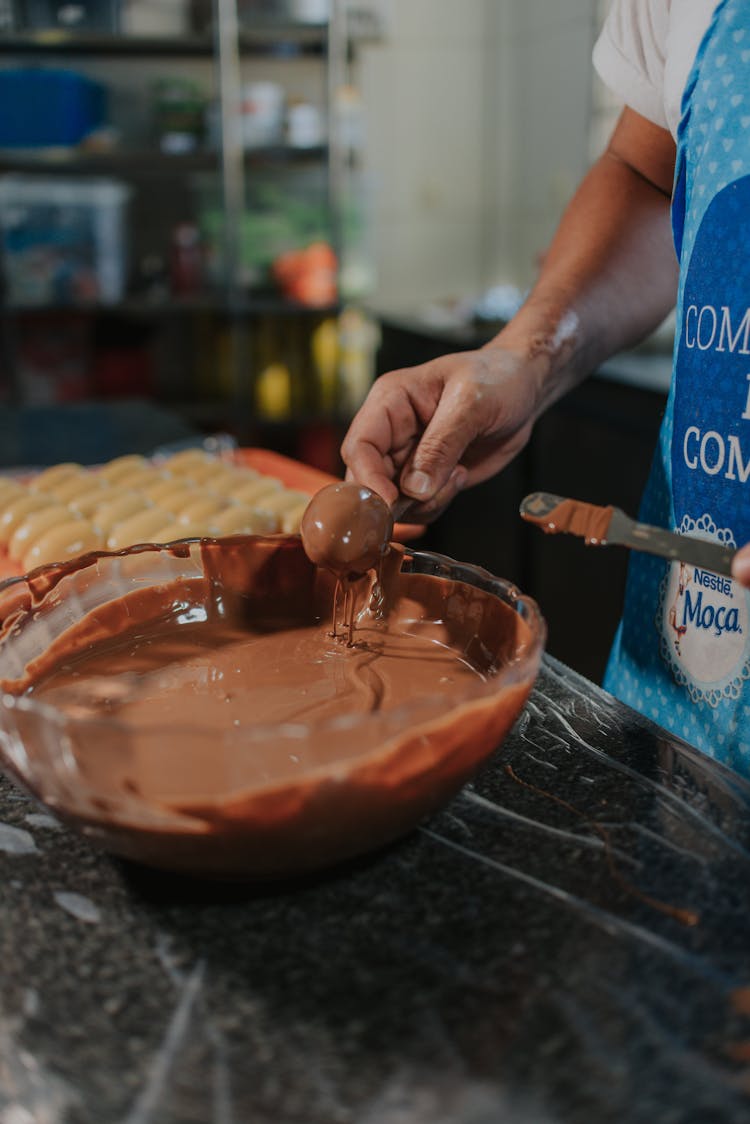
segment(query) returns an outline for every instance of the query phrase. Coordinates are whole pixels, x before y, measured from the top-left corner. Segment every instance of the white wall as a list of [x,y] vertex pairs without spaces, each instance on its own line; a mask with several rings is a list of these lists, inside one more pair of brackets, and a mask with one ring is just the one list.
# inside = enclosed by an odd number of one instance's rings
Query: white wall
[[398,0],[390,5],[386,36],[381,43],[363,48],[358,66],[358,78],[366,111],[367,141],[364,164],[373,192],[374,249],[378,279],[376,302],[382,307],[399,307],[456,292],[473,292],[481,285],[483,184],[482,124],[484,111],[484,76],[482,60],[487,0]]
[[591,55],[596,0],[396,0],[390,3],[384,41],[364,48],[357,71],[368,119],[365,167],[374,189],[374,243],[378,280],[375,302],[379,307],[416,308],[432,299],[476,295],[489,285],[509,279],[525,286],[533,275],[535,255],[544,250],[563,207],[587,165],[591,87]]
[[593,76],[591,67],[596,0],[504,0],[508,14],[498,55],[504,62],[498,98],[509,97],[509,136],[507,146],[501,143],[494,174],[499,184],[497,223],[508,232],[492,267],[501,278],[504,272],[523,285],[533,278],[536,256],[545,250],[564,207],[588,165]]

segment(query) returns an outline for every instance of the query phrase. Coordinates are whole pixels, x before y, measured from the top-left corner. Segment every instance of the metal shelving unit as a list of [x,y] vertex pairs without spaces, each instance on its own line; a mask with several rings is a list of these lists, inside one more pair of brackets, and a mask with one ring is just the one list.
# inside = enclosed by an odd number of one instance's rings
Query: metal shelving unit
[[[75,151],[55,150],[38,153],[28,151],[12,156],[0,151],[0,172],[51,172],[104,174],[110,172],[119,172],[131,175],[164,174],[173,173],[177,175],[216,170],[220,166],[221,156],[219,151],[203,150],[181,154],[169,154],[153,149],[124,149],[104,151]],[[323,144],[304,148],[281,145],[268,146],[243,152],[244,165],[259,166],[318,164],[327,159],[328,146]]]
[[207,295],[161,298],[130,296],[116,302],[83,302],[73,305],[47,304],[13,305],[12,312],[17,316],[54,313],[62,311],[128,318],[149,319],[168,317],[177,317],[199,313],[225,314],[228,318],[234,313],[244,317],[256,317],[269,315],[295,317],[316,317],[334,315],[340,308],[339,304],[319,305],[308,305],[278,297],[274,295],[242,295],[235,309],[230,309],[220,295]]
[[[0,34],[0,59],[36,59],[43,65],[73,59],[206,59],[214,62],[219,105],[219,148],[171,156],[155,149],[82,150],[0,152],[0,172],[37,172],[100,175],[114,173],[145,184],[149,176],[187,177],[203,172],[220,175],[223,222],[223,271],[219,290],[197,296],[157,299],[129,295],[115,304],[98,303],[42,308],[9,308],[0,292],[0,356],[13,357],[15,320],[26,313],[63,312],[167,323],[190,315],[216,315],[227,323],[235,399],[230,405],[240,429],[251,407],[251,388],[249,384],[255,324],[263,316],[311,316],[336,313],[336,305],[321,309],[298,305],[271,294],[253,294],[244,287],[239,250],[247,187],[256,171],[315,164],[325,169],[327,205],[334,251],[341,251],[341,190],[346,158],[336,137],[334,95],[346,77],[351,49],[342,2],[332,0],[331,19],[325,24],[264,23],[249,28],[239,25],[237,0],[213,0],[213,33],[188,35],[177,39],[101,34],[74,34],[60,31]],[[279,145],[248,151],[243,147],[241,131],[242,62],[245,56],[283,60],[292,64],[301,57],[318,58],[324,70],[325,106],[329,129],[327,142],[308,149]],[[209,413],[218,407],[207,403]]]
[[[65,31],[52,30],[19,34],[12,33],[0,35],[0,49],[4,55],[32,55],[37,57],[66,56],[201,57],[213,56],[215,51],[215,38],[209,34],[184,35],[174,39],[164,37],[103,34],[72,33]],[[291,46],[301,54],[324,55],[329,25],[315,24],[268,23],[258,28],[237,30],[238,47],[243,54],[281,55]]]

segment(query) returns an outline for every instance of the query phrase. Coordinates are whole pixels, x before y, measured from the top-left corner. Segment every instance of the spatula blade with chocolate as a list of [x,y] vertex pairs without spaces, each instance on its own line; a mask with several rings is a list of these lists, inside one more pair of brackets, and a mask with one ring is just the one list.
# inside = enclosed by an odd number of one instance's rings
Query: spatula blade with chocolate
[[672,532],[635,521],[618,508],[611,506],[600,506],[544,492],[534,492],[524,498],[519,508],[522,519],[540,526],[546,533],[569,533],[582,537],[589,545],[621,545],[672,560],[685,562],[721,574],[731,576],[731,564],[735,550],[718,543]]

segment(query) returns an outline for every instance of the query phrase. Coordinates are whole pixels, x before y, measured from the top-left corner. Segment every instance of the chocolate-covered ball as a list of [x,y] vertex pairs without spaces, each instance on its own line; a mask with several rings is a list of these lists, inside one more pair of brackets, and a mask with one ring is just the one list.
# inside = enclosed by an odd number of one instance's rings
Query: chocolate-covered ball
[[383,499],[368,488],[352,483],[341,483],[326,486],[313,497],[303,516],[300,529],[303,546],[308,557],[312,562],[331,571],[338,576],[360,575],[376,567],[388,547],[393,528],[393,518],[389,507]]

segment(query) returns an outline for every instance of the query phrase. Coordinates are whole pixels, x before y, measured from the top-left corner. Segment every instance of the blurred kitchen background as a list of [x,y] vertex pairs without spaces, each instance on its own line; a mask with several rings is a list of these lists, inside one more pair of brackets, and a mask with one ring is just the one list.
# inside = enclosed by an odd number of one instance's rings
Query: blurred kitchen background
[[[73,459],[89,463],[200,433],[228,432],[241,443],[267,446],[334,473],[341,471],[337,447],[376,374],[485,342],[517,307],[573,188],[604,143],[618,110],[594,78],[589,56],[607,3],[592,0],[0,0],[0,468]],[[598,679],[619,608],[625,561],[620,552],[590,551],[571,540],[551,543],[519,523],[516,506],[525,492],[538,488],[636,509],[669,382],[671,328],[668,323],[636,353],[618,357],[542,420],[528,449],[502,477],[461,497],[422,543],[514,579],[540,600],[550,622],[551,650]],[[592,616],[581,642],[581,615]]]

